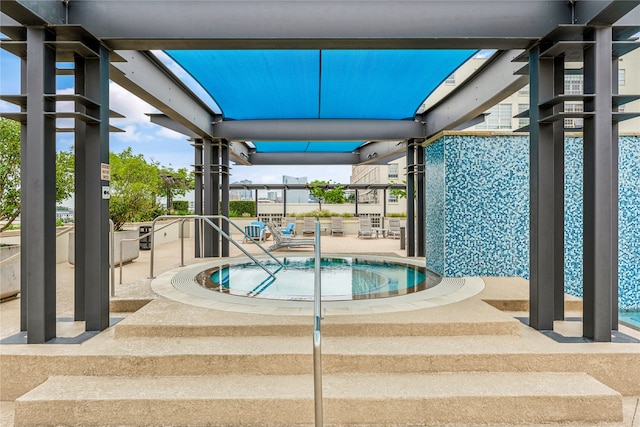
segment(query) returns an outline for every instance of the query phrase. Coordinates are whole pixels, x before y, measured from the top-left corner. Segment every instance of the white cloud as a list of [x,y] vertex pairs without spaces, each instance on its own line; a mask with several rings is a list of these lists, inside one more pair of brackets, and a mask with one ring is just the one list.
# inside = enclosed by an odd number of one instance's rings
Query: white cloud
[[187,137],[184,135],[167,128],[163,127],[160,127],[158,131],[154,134],[157,136],[161,138],[166,138],[176,140],[187,140]]

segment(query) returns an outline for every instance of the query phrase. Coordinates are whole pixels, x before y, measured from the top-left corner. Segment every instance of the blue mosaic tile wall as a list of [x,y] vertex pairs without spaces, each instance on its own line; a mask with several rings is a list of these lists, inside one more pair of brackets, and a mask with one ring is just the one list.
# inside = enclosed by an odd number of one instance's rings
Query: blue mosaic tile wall
[[444,203],[445,185],[444,142],[441,138],[440,140],[425,149],[428,153],[425,157],[426,163],[425,172],[426,198],[425,196],[426,208],[425,216],[429,219],[426,222],[426,244],[425,248],[427,262],[426,266],[434,271],[441,272],[445,271],[444,247],[445,249],[445,207]]
[[[529,248],[528,163],[528,138],[520,136],[476,136],[448,135],[426,148],[427,198],[426,223],[427,245],[427,267],[447,276],[479,275],[516,276],[528,277]],[[621,309],[640,309],[640,137],[620,137],[619,236],[619,305]],[[565,152],[566,171],[565,185],[565,288],[568,294],[582,296],[582,138],[567,138]]]

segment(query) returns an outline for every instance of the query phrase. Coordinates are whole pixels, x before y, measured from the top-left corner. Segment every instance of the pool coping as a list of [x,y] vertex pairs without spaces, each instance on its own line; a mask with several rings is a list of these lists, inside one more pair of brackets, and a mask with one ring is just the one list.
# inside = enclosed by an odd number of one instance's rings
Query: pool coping
[[[216,260],[211,260],[185,267],[180,267],[163,273],[152,281],[151,286],[156,293],[164,297],[181,303],[210,309],[257,314],[273,314],[276,310],[278,315],[308,315],[313,313],[313,301],[295,301],[280,299],[271,299],[251,298],[218,292],[203,288],[195,282],[195,276],[203,270],[230,263],[230,259],[223,258]],[[480,293],[486,287],[481,277],[458,277],[450,278],[444,277],[440,284],[422,291],[404,295],[372,299],[340,301],[322,301],[322,314],[349,314],[353,315],[408,311],[440,306],[462,301]],[[380,261],[389,261],[424,267],[424,261],[400,257],[394,258],[371,255],[358,255],[358,258]],[[353,257],[353,254],[331,253],[322,256]],[[234,258],[233,262],[241,261],[243,257]]]

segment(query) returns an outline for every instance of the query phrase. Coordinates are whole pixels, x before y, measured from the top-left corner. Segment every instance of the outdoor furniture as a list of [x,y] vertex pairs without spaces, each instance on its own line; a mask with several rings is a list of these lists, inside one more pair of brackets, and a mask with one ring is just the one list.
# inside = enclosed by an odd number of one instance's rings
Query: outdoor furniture
[[396,239],[396,238],[400,239],[400,220],[397,218],[389,218],[388,225],[387,237],[390,237]]
[[343,218],[341,217],[332,217],[332,225],[331,234],[332,236],[336,233],[342,234],[344,237],[344,231]]
[[304,217],[303,229],[302,230],[302,235],[310,234],[313,235],[315,234],[315,218],[313,217]]
[[281,230],[281,234],[292,237],[295,236],[295,223],[291,222],[287,224],[287,227]]
[[265,229],[260,227],[260,225],[252,223],[252,224],[245,226],[245,235],[243,238],[243,244],[250,239],[256,241],[265,241]]
[[271,251],[283,248],[309,247],[307,246],[315,247],[315,239],[294,238],[282,234],[281,228],[277,226],[273,223],[268,223],[268,226],[271,231],[274,240],[274,244],[267,249]]
[[371,223],[371,219],[368,217],[362,217],[359,219],[359,223],[358,238],[373,238],[377,237],[377,233],[373,229]]

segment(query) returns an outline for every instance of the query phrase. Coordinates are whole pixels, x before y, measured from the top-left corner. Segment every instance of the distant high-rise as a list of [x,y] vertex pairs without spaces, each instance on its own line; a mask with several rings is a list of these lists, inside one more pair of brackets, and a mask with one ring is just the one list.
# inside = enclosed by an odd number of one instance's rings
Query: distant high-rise
[[[287,203],[309,203],[309,190],[287,190],[286,196],[287,198]],[[283,175],[282,180],[283,184],[307,184],[307,177],[295,177]]]
[[[254,200],[254,194],[253,190],[243,189],[238,190],[230,190],[229,192],[230,196],[230,200]],[[252,184],[252,180],[242,180],[231,184],[243,184],[247,185]]]

